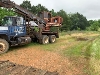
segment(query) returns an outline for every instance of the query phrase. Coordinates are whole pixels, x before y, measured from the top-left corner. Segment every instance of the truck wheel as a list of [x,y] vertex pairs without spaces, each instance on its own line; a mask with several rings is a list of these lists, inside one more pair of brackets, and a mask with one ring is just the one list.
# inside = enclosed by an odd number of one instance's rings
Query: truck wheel
[[50,43],[54,43],[56,40],[56,36],[54,35],[50,35],[49,37],[49,41]]
[[8,51],[9,47],[9,45],[7,41],[3,39],[0,39],[0,54],[6,53]]
[[49,37],[47,35],[43,35],[42,40],[42,44],[48,44],[49,42]]

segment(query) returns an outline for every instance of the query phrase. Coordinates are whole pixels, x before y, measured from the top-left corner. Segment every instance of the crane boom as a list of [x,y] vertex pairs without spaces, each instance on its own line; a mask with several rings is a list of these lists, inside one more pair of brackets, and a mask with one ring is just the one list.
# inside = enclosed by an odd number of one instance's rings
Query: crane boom
[[35,21],[33,20],[37,20],[40,24],[46,24],[45,20],[40,18],[40,17],[37,16],[27,10],[16,4],[12,1],[8,0],[0,0],[0,7],[10,8],[14,8],[16,10],[14,11],[28,18],[29,19]]

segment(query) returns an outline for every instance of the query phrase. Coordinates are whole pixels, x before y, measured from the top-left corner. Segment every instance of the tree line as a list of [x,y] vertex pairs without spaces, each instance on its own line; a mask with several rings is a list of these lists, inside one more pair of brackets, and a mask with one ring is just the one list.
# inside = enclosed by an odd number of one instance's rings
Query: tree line
[[[20,4],[20,6],[26,9],[36,15],[39,13],[37,12],[46,11],[51,12],[52,16],[61,16],[63,19],[62,28],[61,26],[60,31],[65,31],[80,30],[87,30],[91,31],[89,30],[96,31],[100,30],[100,20],[87,20],[87,18],[83,15],[78,12],[74,13],[69,13],[69,14],[65,11],[62,9],[57,12],[56,13],[54,9],[50,10],[44,6],[40,4],[36,5],[37,6],[32,5],[30,1],[26,0],[24,0],[22,4]],[[3,8],[0,8],[0,22],[1,22],[3,17],[6,16],[12,16],[16,14],[16,13],[11,10]]]

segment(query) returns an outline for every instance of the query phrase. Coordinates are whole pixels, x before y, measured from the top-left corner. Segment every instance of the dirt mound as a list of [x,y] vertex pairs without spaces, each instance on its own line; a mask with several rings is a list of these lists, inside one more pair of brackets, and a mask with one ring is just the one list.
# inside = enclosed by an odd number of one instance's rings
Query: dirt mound
[[22,65],[20,65],[7,61],[0,61],[0,75],[60,75],[56,72],[51,72],[39,69],[35,68]]

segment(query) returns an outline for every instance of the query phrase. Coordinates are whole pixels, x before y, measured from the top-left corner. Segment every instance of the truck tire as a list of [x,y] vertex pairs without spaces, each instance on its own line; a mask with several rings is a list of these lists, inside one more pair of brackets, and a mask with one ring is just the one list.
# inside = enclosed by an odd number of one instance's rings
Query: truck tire
[[6,53],[7,52],[9,48],[9,44],[6,40],[2,39],[0,39],[0,54]]
[[54,35],[50,35],[49,37],[49,41],[50,43],[54,43],[56,40],[56,36]]
[[48,44],[49,42],[49,37],[47,35],[43,35],[42,40],[42,44]]

